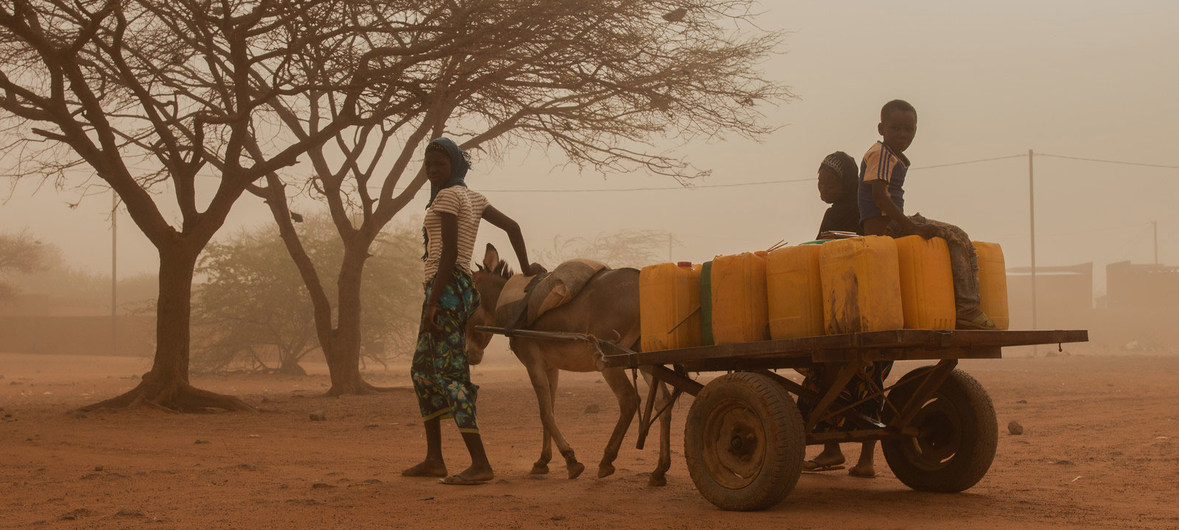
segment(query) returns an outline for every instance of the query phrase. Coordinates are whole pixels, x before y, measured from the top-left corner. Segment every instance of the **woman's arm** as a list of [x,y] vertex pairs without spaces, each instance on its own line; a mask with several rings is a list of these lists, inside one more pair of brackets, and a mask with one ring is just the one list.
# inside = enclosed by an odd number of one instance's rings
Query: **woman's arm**
[[429,297],[426,304],[425,313],[425,320],[427,328],[434,333],[438,333],[442,331],[435,320],[438,302],[446,284],[454,273],[457,257],[458,221],[454,214],[438,212],[441,223],[441,231],[442,249],[436,275],[433,279]]
[[513,247],[520,264],[522,274],[527,275],[532,275],[531,264],[528,258],[526,246],[518,223],[489,204],[483,211],[482,218],[490,223],[506,232]]

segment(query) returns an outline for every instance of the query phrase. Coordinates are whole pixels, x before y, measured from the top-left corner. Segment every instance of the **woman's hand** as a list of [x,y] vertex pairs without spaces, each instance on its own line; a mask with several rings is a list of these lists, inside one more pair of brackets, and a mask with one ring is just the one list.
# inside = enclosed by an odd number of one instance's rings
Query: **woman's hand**
[[424,320],[426,329],[430,334],[435,335],[441,334],[442,330],[436,321],[437,311],[437,303],[430,303],[425,307]]

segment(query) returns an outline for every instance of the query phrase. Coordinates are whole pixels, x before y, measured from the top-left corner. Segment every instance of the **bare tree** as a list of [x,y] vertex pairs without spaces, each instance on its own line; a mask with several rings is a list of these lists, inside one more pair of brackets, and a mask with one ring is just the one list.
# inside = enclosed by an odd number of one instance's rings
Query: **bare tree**
[[[193,303],[195,352],[192,359],[194,368],[212,371],[246,364],[253,370],[302,375],[306,373],[299,363],[307,355],[319,349],[312,308],[302,281],[275,229],[273,225],[241,232],[228,240],[211,242],[198,261],[197,272],[204,280],[195,291]],[[366,309],[362,328],[366,341],[363,351],[370,359],[384,363],[388,347],[406,349],[416,337],[421,269],[416,233],[403,226],[395,231],[382,233],[374,248],[375,263],[365,269],[366,283],[380,283],[381,288],[367,290],[361,295]],[[301,222],[299,233],[317,267],[328,270],[339,270],[342,254],[341,245],[329,220],[315,215]]]
[[622,230],[608,233],[601,233],[593,237],[575,236],[566,238],[554,237],[551,248],[539,248],[538,256],[542,263],[552,267],[563,261],[576,258],[583,258],[597,260],[613,267],[633,267],[638,268],[666,261],[669,247],[679,246],[680,242],[670,232],[654,230]]
[[[189,383],[191,285],[197,256],[224,222],[231,207],[255,180],[296,163],[298,157],[343,129],[381,120],[385,95],[365,89],[374,71],[369,67],[371,9],[360,2],[340,0],[13,0],[0,3],[0,104],[5,134],[0,158],[11,164],[9,176],[39,175],[60,184],[114,188],[133,221],[158,250],[160,260],[155,359],[152,368],[130,392],[86,408],[147,404],[173,410],[252,409],[245,401],[193,388]],[[305,136],[267,138],[265,154],[251,148],[268,125],[260,110],[281,95],[311,91],[331,91],[337,113],[317,122],[317,130]],[[333,58],[352,67],[338,69],[328,86],[322,78],[308,79],[288,67],[304,48],[334,49]]]
[[15,234],[0,234],[0,300],[10,297],[18,293],[18,289],[5,278],[5,273],[30,273],[57,266],[61,261],[60,250],[53,246],[43,244],[26,231]]
[[[497,153],[518,144],[560,149],[573,166],[605,172],[643,170],[679,179],[696,177],[702,172],[655,147],[665,142],[718,137],[729,132],[753,138],[769,131],[761,122],[757,105],[789,98],[788,90],[765,80],[756,67],[775,47],[780,37],[755,28],[749,0],[472,0],[430,3],[392,0],[385,2],[389,30],[373,47],[389,52],[379,56],[385,91],[403,112],[388,121],[344,130],[308,151],[312,177],[299,182],[277,170],[253,191],[265,197],[314,303],[317,332],[331,371],[331,394],[364,393],[375,389],[362,380],[358,368],[361,276],[374,236],[420,191],[426,176],[416,167],[426,140],[445,134],[457,138],[463,147]],[[334,313],[321,277],[304,250],[291,223],[286,184],[325,200],[344,246],[344,264],[335,280],[338,299]],[[324,119],[339,113],[339,102],[323,94],[304,92],[266,102],[289,133],[299,137],[323,134]],[[310,78],[332,72],[332,48],[309,46],[290,66]]]

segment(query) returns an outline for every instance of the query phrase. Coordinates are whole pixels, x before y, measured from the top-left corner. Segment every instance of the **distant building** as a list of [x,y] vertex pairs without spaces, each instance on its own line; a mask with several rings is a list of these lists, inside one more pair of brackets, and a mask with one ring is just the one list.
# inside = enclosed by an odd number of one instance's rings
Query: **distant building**
[[1100,307],[1101,325],[1106,341],[1122,349],[1152,351],[1152,352],[1174,350],[1179,344],[1179,326],[1175,326],[1175,318],[1179,312],[1179,267],[1154,264],[1135,264],[1125,261],[1107,265],[1107,294]]
[[[1094,322],[1093,266],[1091,262],[1069,266],[1036,267],[1036,329],[1088,329]],[[1008,268],[1007,280],[1011,329],[1033,329],[1031,267]]]
[[1171,309],[1179,309],[1179,267],[1143,264],[1135,265],[1128,261],[1124,261],[1107,265],[1107,294],[1104,305],[1112,309],[1144,309],[1148,310]]
[[[1120,350],[1166,351],[1179,347],[1179,326],[1174,325],[1175,316],[1179,316],[1179,267],[1147,264],[1134,264],[1124,261],[1106,265],[1106,295],[1095,301],[1093,293],[1093,264],[1087,263],[1069,266],[1037,267],[1036,282],[1036,327],[1040,329],[1089,329],[1091,342]],[[1027,267],[1008,268],[1008,295],[1012,329],[1032,329],[1031,288],[1031,269]]]

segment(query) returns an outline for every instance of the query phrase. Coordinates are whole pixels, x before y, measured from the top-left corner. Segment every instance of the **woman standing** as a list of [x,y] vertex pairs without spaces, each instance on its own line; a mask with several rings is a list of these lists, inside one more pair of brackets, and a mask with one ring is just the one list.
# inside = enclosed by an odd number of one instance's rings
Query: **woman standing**
[[[529,273],[527,254],[519,224],[489,205],[485,197],[467,188],[464,179],[469,167],[469,155],[449,138],[437,138],[428,144],[425,151],[425,167],[431,192],[423,227],[425,242],[425,296],[419,333],[411,370],[411,375],[424,423],[428,452],[424,461],[403,471],[404,476],[443,477],[443,484],[478,484],[492,479],[494,474],[485,452],[476,422],[475,402],[478,387],[471,382],[469,365],[465,349],[465,329],[468,318],[478,306],[478,294],[474,287],[469,267],[480,220],[484,219],[507,232],[525,274]],[[472,460],[471,467],[458,474],[448,476],[441,449],[441,421],[444,417],[455,420]]]

